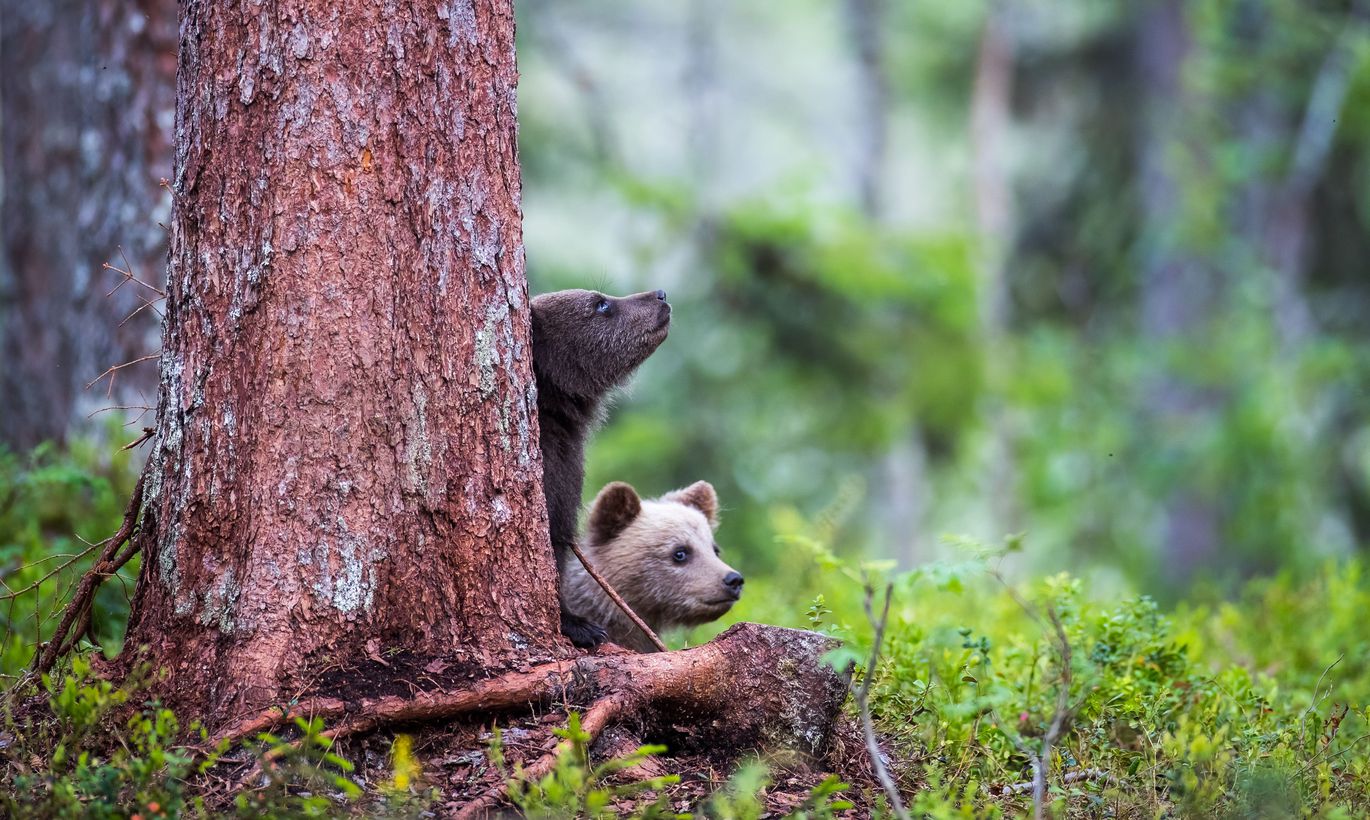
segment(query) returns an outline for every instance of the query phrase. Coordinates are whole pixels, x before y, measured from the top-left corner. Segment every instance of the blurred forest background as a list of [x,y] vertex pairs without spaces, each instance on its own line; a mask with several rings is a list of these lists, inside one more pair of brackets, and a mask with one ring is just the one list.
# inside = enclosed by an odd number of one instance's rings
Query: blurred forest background
[[[816,532],[837,552],[914,567],[947,556],[959,533],[987,543],[1025,532],[1020,571],[1071,569],[1101,590],[1133,588],[1172,599],[1200,580],[1220,587],[1286,568],[1298,573],[1370,545],[1370,73],[1370,3],[1323,0],[1013,0],[949,3],[846,0],[635,2],[519,2],[520,115],[528,266],[533,291],[585,286],[617,293],[664,287],[676,308],[674,332],[618,405],[590,452],[587,496],[608,480],[626,480],[650,495],[708,478],[726,506],[720,538],[729,560],[757,581],[789,571],[801,539]],[[155,282],[163,277],[175,66],[175,4],[164,0],[0,0],[0,109],[3,240],[0,274],[0,435],[6,443],[0,517],[8,557],[42,541],[55,551],[109,534],[81,523],[117,521],[132,468],[116,448],[152,422],[156,361],[100,372],[157,352],[157,297],[107,270],[105,262]]]

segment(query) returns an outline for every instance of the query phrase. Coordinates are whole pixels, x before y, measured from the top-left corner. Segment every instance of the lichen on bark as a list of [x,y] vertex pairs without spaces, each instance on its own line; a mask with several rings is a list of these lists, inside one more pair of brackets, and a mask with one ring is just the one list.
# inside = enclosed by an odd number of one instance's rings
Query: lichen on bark
[[468,3],[288,0],[272,4],[188,3],[182,21],[167,322],[157,425],[138,543],[148,557],[135,597],[128,642],[171,671],[166,694],[204,713],[250,707],[298,688],[318,664],[361,653],[368,643],[411,653],[456,656],[492,666],[566,652],[557,631],[554,564],[546,536],[521,240],[514,109],[513,16],[507,2]]

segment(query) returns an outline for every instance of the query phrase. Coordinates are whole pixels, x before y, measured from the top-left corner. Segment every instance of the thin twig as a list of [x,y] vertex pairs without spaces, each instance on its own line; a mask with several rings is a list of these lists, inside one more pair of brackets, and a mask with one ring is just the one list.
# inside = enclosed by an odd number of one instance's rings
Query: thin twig
[[652,629],[642,620],[613,588],[606,579],[596,571],[589,560],[580,549],[578,545],[572,542],[571,549],[588,573],[599,585],[624,614],[636,625],[661,652],[670,651]]
[[136,409],[141,410],[140,417],[153,409],[150,405],[111,405],[96,410],[87,415],[87,420],[99,414],[119,410],[132,410]]
[[4,579],[0,577],[0,585],[6,590],[0,599],[15,599],[36,589],[48,580],[68,569],[81,559],[108,543],[108,539],[88,545],[86,549],[79,553],[73,554],[64,554],[46,557],[27,564],[24,568],[33,568],[44,562],[60,558],[66,558],[66,561],[27,586],[16,591],[10,589]]
[[152,438],[155,434],[155,429],[151,427],[144,427],[142,433],[138,438],[119,449],[124,450],[129,450],[137,447]]
[[124,284],[130,281],[156,293],[160,297],[165,298],[165,292],[158,288],[139,279],[132,270],[132,266],[121,245],[117,247],[126,268],[120,268],[107,262],[102,265],[104,269],[116,272],[124,276],[123,280],[105,296],[110,296]]
[[1320,702],[1330,695],[1332,686],[1328,686],[1327,692],[1320,696],[1317,692],[1321,691],[1323,681],[1331,670],[1341,663],[1345,656],[1343,652],[1339,657],[1325,668],[1315,684],[1312,699],[1308,707],[1300,718],[1301,727],[1299,744],[1300,748],[1304,748],[1308,717],[1315,709]]
[[886,584],[883,609],[878,621],[874,615],[873,604],[874,590],[867,582],[865,593],[864,607],[868,618],[874,629],[874,634],[871,655],[863,676],[862,684],[857,693],[857,699],[866,746],[878,779],[890,802],[892,811],[901,820],[911,820],[904,806],[900,793],[885,765],[876,735],[869,705],[869,691],[879,657],[879,653],[887,623],[892,594],[892,584]]
[[[1327,756],[1328,751],[1332,748],[1330,744],[1311,759],[1309,763],[1298,772],[1298,776],[1301,776],[1322,762],[1329,762],[1349,752],[1363,741],[1370,737],[1370,733],[1366,733],[1352,740],[1342,749],[1334,754]],[[1327,757],[1325,761],[1321,758]]]
[[[1002,734],[1028,758],[1033,773],[1032,788],[1034,820],[1041,820],[1046,798],[1046,768],[1050,761],[1050,751],[1064,732],[1073,711],[1069,701],[1072,678],[1072,649],[1060,618],[1054,607],[1048,605],[1047,613],[1060,657],[1061,672],[1055,712],[1039,747],[1035,748],[1005,724],[993,708],[989,712],[991,719]],[[1034,621],[1042,622],[1031,606],[1016,593],[996,569],[991,573],[1009,592],[1013,598]]]
[[85,389],[88,389],[106,376],[112,374],[121,369],[138,364],[143,362],[160,358],[160,353],[156,354],[152,354],[124,363],[112,366],[102,373],[95,379],[85,385]]

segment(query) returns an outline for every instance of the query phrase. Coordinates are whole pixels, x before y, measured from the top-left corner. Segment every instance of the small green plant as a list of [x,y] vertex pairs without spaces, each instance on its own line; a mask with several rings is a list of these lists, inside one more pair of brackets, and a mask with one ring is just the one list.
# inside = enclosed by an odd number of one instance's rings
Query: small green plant
[[[113,719],[134,701],[143,676],[135,675],[120,688],[106,681],[90,679],[90,662],[77,655],[67,674],[44,677],[40,684],[30,681],[12,688],[6,700],[6,736],[0,761],[13,788],[5,790],[3,798],[7,816],[46,817],[122,818],[135,814],[146,818],[178,816],[190,810],[201,811],[199,801],[188,797],[187,781],[197,771],[193,754],[177,743],[181,727],[173,712],[150,700],[118,726]],[[28,713],[16,718],[14,705],[40,692],[46,692],[49,714]]]
[[[590,735],[582,729],[579,713],[571,712],[565,729],[553,730],[562,738],[554,768],[546,775],[536,780],[529,779],[519,765],[509,777],[509,797],[529,818],[602,818],[626,816],[643,820],[685,817],[674,813],[664,792],[645,805],[639,805],[625,816],[615,806],[616,802],[640,798],[646,792],[660,792],[666,787],[680,782],[675,774],[626,783],[612,783],[613,776],[644,763],[652,756],[666,750],[660,746],[644,746],[627,755],[596,765],[591,764],[589,758]],[[496,732],[490,751],[491,761],[502,771],[506,771],[500,732]]]
[[821,629],[827,617],[832,614],[832,610],[827,607],[825,599],[822,593],[818,593],[813,600],[806,613],[806,618],[808,622],[810,629],[817,631]]
[[323,734],[323,720],[297,718],[293,721],[301,736],[297,740],[290,741],[268,732],[258,736],[257,761],[266,782],[263,786],[242,791],[236,796],[234,805],[240,817],[322,817],[331,815],[362,796],[362,788],[350,778],[355,768],[351,762],[333,752],[333,740]]

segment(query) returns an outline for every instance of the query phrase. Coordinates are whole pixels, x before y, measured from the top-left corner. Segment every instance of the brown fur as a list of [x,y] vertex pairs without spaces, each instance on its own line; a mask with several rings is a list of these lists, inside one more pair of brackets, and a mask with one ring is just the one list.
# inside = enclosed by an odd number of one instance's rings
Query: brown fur
[[[718,524],[718,502],[713,486],[701,481],[653,500],[642,500],[631,486],[617,481],[602,488],[592,505],[583,550],[596,569],[654,631],[699,625],[720,618],[740,596],[743,578],[720,558],[713,534]],[[651,641],[609,598],[569,551],[562,566],[562,606],[592,621],[605,625],[611,641],[644,652],[656,651]],[[685,550],[686,560],[676,561],[676,550]]]
[[[559,566],[563,566],[576,533],[584,476],[584,448],[589,435],[600,420],[605,396],[624,381],[668,336],[671,312],[663,291],[652,291],[619,298],[585,290],[568,290],[539,295],[532,300],[532,336],[546,502],[548,507],[550,535]],[[562,607],[562,630],[576,645],[591,647],[605,639],[604,629],[569,613]]]

